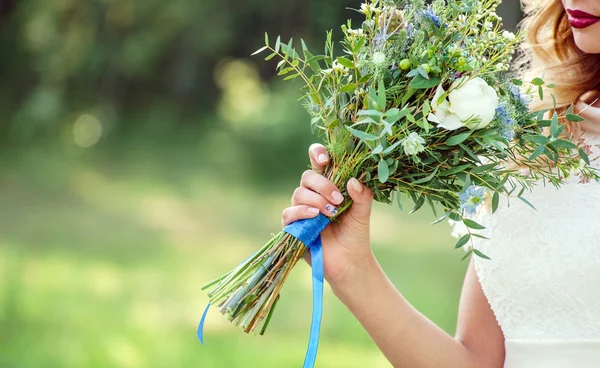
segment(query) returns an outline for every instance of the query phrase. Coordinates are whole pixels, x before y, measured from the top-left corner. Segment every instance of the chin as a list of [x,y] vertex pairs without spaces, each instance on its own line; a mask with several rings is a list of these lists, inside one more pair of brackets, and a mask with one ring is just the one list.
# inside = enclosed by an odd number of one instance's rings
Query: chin
[[573,29],[573,33],[575,42],[578,48],[584,52],[590,54],[600,54],[600,23],[596,23],[595,25],[582,29]]

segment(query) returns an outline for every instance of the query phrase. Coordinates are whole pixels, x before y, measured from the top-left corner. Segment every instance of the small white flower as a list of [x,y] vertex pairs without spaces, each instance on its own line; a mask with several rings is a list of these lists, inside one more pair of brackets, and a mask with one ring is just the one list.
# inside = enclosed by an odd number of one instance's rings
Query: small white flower
[[363,29],[348,29],[347,32],[350,36],[360,37],[364,36],[364,32]]
[[465,126],[471,129],[482,129],[489,125],[494,118],[499,104],[497,92],[482,79],[478,77],[470,80],[465,81],[465,76],[452,84],[450,93],[447,98],[440,100],[445,91],[441,85],[438,86],[436,93],[431,103],[433,113],[429,114],[428,120],[435,123],[440,127],[449,130],[456,130]]
[[386,56],[384,53],[380,52],[375,52],[373,55],[373,64],[380,67],[384,66],[386,62]]
[[484,27],[487,29],[492,29],[493,27],[493,23],[491,22],[488,21],[484,22]]
[[412,156],[422,152],[425,150],[425,141],[417,132],[413,132],[401,142],[405,153]]
[[349,73],[349,69],[340,64],[336,59],[333,63],[332,67],[333,71],[340,73],[342,75],[346,75]]
[[360,12],[366,15],[372,13],[378,14],[381,13],[381,9],[380,9],[376,7],[371,4],[367,3],[362,3],[364,4],[361,4]]
[[506,39],[510,41],[513,41],[515,38],[516,37],[514,33],[508,31],[504,31],[502,34],[502,36]]

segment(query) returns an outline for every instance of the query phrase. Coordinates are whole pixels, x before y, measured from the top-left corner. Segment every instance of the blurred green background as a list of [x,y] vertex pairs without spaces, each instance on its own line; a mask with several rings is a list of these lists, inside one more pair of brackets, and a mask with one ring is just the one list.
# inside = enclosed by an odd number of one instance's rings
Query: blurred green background
[[[339,25],[348,17],[360,18],[345,7],[359,7],[359,1],[193,0],[0,0],[0,306],[0,368],[90,367],[299,367],[303,361],[309,329],[311,302],[310,268],[299,264],[285,288],[276,314],[265,337],[248,336],[228,324],[214,309],[208,316],[205,347],[196,341],[196,327],[207,300],[199,286],[233,267],[280,229],[280,215],[307,164],[306,149],[312,141],[306,115],[297,101],[299,84],[285,84],[274,78],[274,63],[248,56],[262,45],[264,32],[305,38],[311,48],[322,48],[325,31],[332,28],[339,35]],[[378,204],[373,217],[373,247],[392,280],[416,307],[450,333],[454,332],[459,295],[466,262],[459,262],[463,252],[454,251],[447,225],[429,226],[434,216],[426,210],[412,216]],[[328,290],[318,365],[322,367],[390,367],[361,327]],[[513,28],[520,12],[517,1],[502,9],[509,28]]]

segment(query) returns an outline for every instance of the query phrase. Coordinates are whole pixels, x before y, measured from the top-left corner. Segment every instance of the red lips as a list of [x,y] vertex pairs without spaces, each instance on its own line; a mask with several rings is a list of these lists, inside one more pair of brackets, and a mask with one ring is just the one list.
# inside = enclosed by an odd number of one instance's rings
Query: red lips
[[599,22],[600,22],[600,17],[585,12],[580,10],[567,9],[568,15],[568,20],[570,24],[573,28],[581,29],[586,28]]

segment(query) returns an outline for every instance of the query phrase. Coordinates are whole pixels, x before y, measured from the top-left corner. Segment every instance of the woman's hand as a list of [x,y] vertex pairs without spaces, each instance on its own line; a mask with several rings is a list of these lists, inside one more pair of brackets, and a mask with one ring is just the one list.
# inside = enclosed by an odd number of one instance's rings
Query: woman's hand
[[[370,246],[370,219],[373,196],[373,192],[353,177],[347,184],[347,190],[353,201],[352,206],[341,215],[336,221],[331,223],[322,233],[323,251],[325,271],[325,277],[332,286],[352,279],[366,262],[372,260],[373,256]],[[320,212],[327,216],[331,217],[337,213],[337,205],[341,204],[344,199],[339,189],[329,180],[320,174],[325,165],[329,162],[329,156],[325,147],[319,144],[313,144],[309,149],[309,153],[312,169],[303,173],[300,185],[294,192],[292,199],[292,206],[283,211],[282,224],[286,226],[294,221],[316,217]]]

